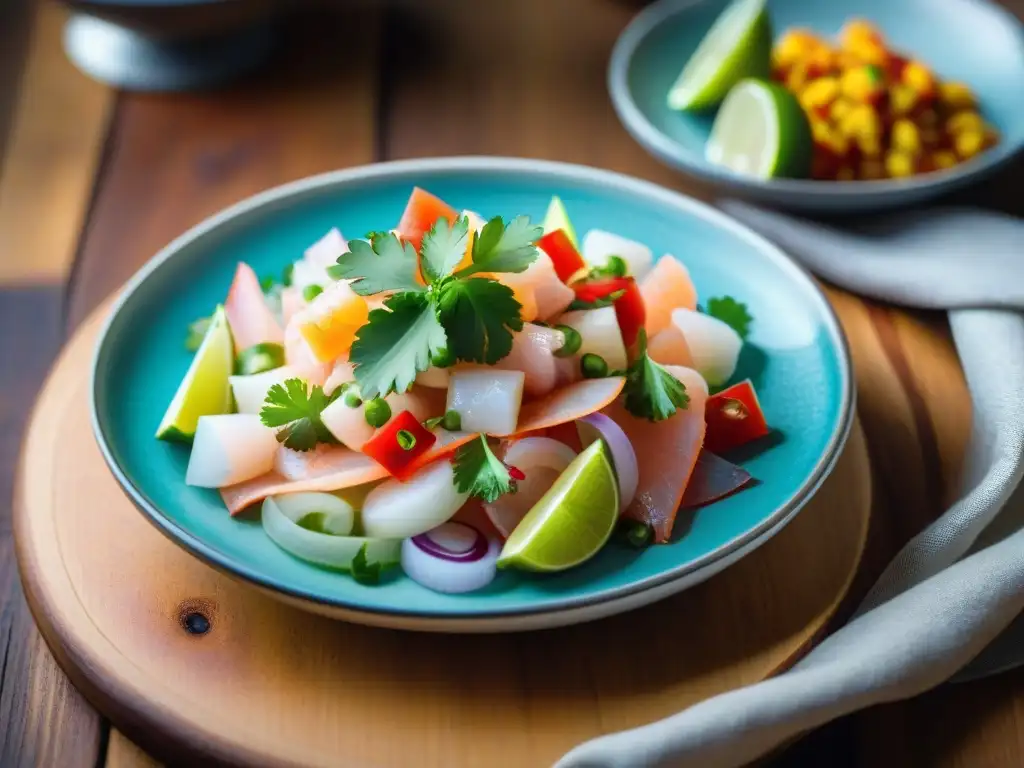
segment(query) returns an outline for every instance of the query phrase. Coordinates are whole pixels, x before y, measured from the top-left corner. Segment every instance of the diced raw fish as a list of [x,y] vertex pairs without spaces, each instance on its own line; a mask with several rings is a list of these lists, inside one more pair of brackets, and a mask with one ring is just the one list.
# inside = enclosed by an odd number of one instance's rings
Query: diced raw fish
[[457,211],[434,195],[416,186],[412,191],[396,231],[402,239],[412,244],[419,251],[424,234],[428,232],[438,219],[442,217],[453,223],[458,215]]
[[186,485],[209,488],[218,488],[252,479],[267,472],[272,468],[278,444],[273,430],[263,425],[258,415],[252,414],[203,415],[199,418],[186,472]]
[[649,339],[671,324],[671,311],[680,308],[695,310],[697,305],[697,293],[686,267],[671,255],[664,255],[640,283],[640,291],[644,302],[646,313],[645,328]]
[[685,367],[694,367],[693,358],[690,352],[689,347],[681,330],[673,324],[670,325],[656,334],[648,343],[647,351],[651,359],[663,365],[675,365]]
[[299,289],[293,285],[283,289],[281,292],[281,305],[282,323],[286,328],[294,315],[302,309],[306,304]]
[[688,406],[662,421],[654,422],[634,416],[627,411],[621,402],[615,402],[603,411],[615,420],[627,435],[636,455],[639,471],[638,489],[632,503],[623,513],[625,517],[650,525],[654,532],[656,542],[663,543],[670,538],[675,519],[702,448],[705,431],[704,409],[707,398],[707,384],[697,371],[676,366],[665,366],[667,370],[684,384],[689,398]]
[[575,357],[578,366],[583,354],[593,354],[600,356],[606,363],[609,370],[625,370],[628,364],[627,355],[614,306],[595,309],[571,311],[562,315],[558,322],[576,329],[581,337],[582,343]]
[[236,354],[254,345],[261,343],[283,344],[284,334],[282,328],[267,302],[258,277],[249,265],[239,262],[224,306],[234,342]]
[[481,366],[470,369],[455,370],[451,376],[447,399],[447,409],[460,413],[462,430],[499,436],[511,434],[516,431],[523,394],[525,374],[518,370],[499,370],[492,367]]
[[298,320],[294,317],[286,329],[284,343],[286,364],[297,371],[298,376],[313,385],[324,385],[332,369],[332,364],[328,362],[320,362],[315,356],[301,333]]
[[354,368],[347,358],[342,357],[335,361],[334,365],[323,386],[325,394],[330,395],[340,386],[345,383],[355,381]]
[[512,349],[510,353],[493,367],[505,370],[522,371],[525,375],[524,391],[531,397],[543,396],[555,389],[559,382],[559,373],[563,359],[552,354],[564,345],[564,336],[562,332],[548,327],[525,323],[522,331],[514,335]]
[[548,320],[564,311],[575,298],[574,292],[558,277],[550,257],[542,250],[538,249],[535,261],[522,273],[503,273],[495,277],[513,289],[522,303],[520,296],[527,293],[532,294],[533,315],[530,319]]
[[671,314],[671,323],[684,337],[693,362],[692,367],[699,371],[708,383],[713,386],[722,385],[731,378],[736,369],[743,344],[743,340],[730,325],[707,314],[685,309],[676,309]]
[[282,366],[274,369],[251,375],[234,375],[229,377],[229,381],[237,408],[239,413],[247,413],[258,414],[264,403],[267,392],[273,385],[281,383],[290,378],[301,377],[296,369],[289,366]]
[[653,258],[652,251],[646,245],[603,230],[595,229],[589,231],[584,238],[582,245],[582,256],[590,267],[605,267],[612,256],[619,256],[627,264],[627,274],[639,281],[645,277],[651,269]]
[[305,251],[303,258],[294,263],[292,275],[292,286],[296,288],[300,296],[305,288],[311,285],[316,285],[323,288],[334,282],[327,273],[327,268],[337,263],[337,259],[349,250],[348,243],[337,228],[333,228]]
[[620,394],[625,384],[625,378],[621,376],[613,376],[604,378],[583,380],[556,390],[542,399],[526,404],[522,407],[516,432],[516,436],[539,430],[551,428],[564,423],[572,421],[605,408]]

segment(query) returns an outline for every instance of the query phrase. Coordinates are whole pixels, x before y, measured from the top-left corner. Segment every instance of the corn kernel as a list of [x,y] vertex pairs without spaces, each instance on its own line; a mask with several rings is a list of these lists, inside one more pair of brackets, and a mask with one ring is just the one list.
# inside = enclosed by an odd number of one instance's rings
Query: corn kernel
[[936,168],[941,169],[951,168],[957,164],[958,160],[957,156],[953,152],[946,150],[938,150],[931,155],[932,162]]
[[898,116],[908,115],[913,112],[919,101],[919,96],[916,90],[906,84],[900,83],[895,83],[890,87],[889,94],[889,104],[891,112]]
[[881,121],[878,113],[866,104],[859,104],[852,107],[840,123],[838,127],[841,133],[849,138],[857,138],[862,136],[873,137],[880,140],[882,131]]
[[834,100],[831,105],[829,111],[829,118],[834,122],[838,124],[853,108],[854,104],[847,99],[840,97]]
[[877,42],[869,40],[859,40],[848,47],[849,52],[863,64],[881,67],[886,67],[888,63],[889,54],[883,45]]
[[938,84],[938,94],[940,102],[952,110],[970,110],[976,108],[976,100],[972,91],[966,84],[951,81]]
[[799,100],[804,110],[809,112],[827,109],[838,96],[839,88],[837,79],[833,77],[820,77],[807,84],[799,96]]
[[863,63],[859,58],[849,51],[839,50],[834,53],[834,63],[837,70],[841,72],[861,66]]
[[806,58],[809,75],[815,78],[830,74],[835,69],[835,56],[830,48],[822,46],[813,50]]
[[877,67],[867,66],[863,66],[843,72],[840,79],[840,87],[843,95],[855,101],[863,103],[873,103],[877,101],[884,89],[881,73]]
[[918,126],[908,119],[904,118],[894,121],[891,132],[891,142],[894,148],[900,150],[909,155],[917,155],[921,151],[923,142],[921,136]]
[[878,180],[885,178],[885,167],[882,161],[878,159],[864,158],[859,162],[858,173],[859,178],[865,180]]
[[984,148],[985,138],[984,132],[980,130],[968,129],[957,134],[954,139],[954,147],[958,155],[965,160],[975,156]]
[[813,50],[822,46],[821,40],[813,33],[805,29],[792,29],[783,34],[773,49],[773,60],[777,65],[782,67],[791,66],[804,59]]
[[968,130],[979,132],[983,132],[985,127],[982,118],[977,112],[971,111],[963,111],[950,116],[947,120],[945,125],[946,131],[952,135],[955,135]]
[[868,134],[870,135],[861,135],[856,138],[856,144],[860,151],[865,157],[872,158],[879,158],[882,154],[881,136]]
[[876,27],[866,20],[862,19],[850,19],[844,23],[839,35],[841,45],[848,48],[853,43],[866,40],[879,44],[884,44],[883,38],[880,32]]
[[914,89],[922,97],[930,98],[935,94],[936,88],[935,78],[929,69],[923,63],[916,61],[909,61],[902,71],[902,81]]
[[915,171],[915,161],[913,156],[907,153],[897,150],[892,150],[886,155],[885,162],[885,169],[889,176],[895,178],[912,176]]

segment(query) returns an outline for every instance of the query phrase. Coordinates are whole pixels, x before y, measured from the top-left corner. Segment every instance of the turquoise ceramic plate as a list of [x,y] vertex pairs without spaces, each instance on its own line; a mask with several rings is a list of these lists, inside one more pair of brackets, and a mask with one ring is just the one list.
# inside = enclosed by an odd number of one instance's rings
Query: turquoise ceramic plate
[[[764,541],[798,511],[829,473],[849,430],[853,405],[850,367],[842,332],[825,299],[805,273],[776,248],[716,210],[665,189],[621,175],[578,166],[500,158],[453,158],[381,164],[319,176],[261,193],[209,219],[170,244],[130,280],[101,336],[95,359],[92,400],[95,433],[112,471],[139,509],[172,540],[213,566],[308,608],[360,622],[415,629],[466,631],[525,629],[571,623],[623,611],[660,598],[707,578]],[[188,449],[154,440],[153,433],[191,358],[182,345],[186,326],[224,299],[237,260],[246,260],[261,274],[277,273],[333,225],[350,234],[391,228],[395,224],[413,185],[424,186],[460,209],[469,207],[487,216],[527,214],[539,221],[552,194],[562,196],[580,233],[598,226],[647,243],[657,253],[672,253],[685,261],[702,295],[730,294],[748,303],[757,320],[738,376],[753,376],[769,419],[783,440],[745,463],[761,484],[731,498],[680,517],[674,542],[639,552],[611,546],[582,567],[553,576],[505,572],[484,591],[452,597],[427,591],[400,573],[373,588],[293,559],[265,537],[256,514],[230,519],[217,493],[184,485]]]
[[984,115],[1003,135],[1000,144],[970,161],[949,170],[900,180],[829,182],[805,180],[756,180],[706,162],[703,152],[714,115],[687,115],[667,108],[666,93],[699,42],[726,4],[725,0],[660,0],[642,11],[623,32],[614,48],[609,69],[609,88],[616,111],[628,131],[651,154],[672,167],[701,178],[726,192],[778,207],[816,211],[848,212],[875,210],[925,201],[982,178],[1011,161],[1024,144],[1024,26],[1007,11],[985,0],[767,0],[775,37],[788,27],[801,26],[830,37],[838,32],[846,19],[857,15],[875,22],[895,48],[916,55],[935,69],[941,78],[967,82],[977,94]]

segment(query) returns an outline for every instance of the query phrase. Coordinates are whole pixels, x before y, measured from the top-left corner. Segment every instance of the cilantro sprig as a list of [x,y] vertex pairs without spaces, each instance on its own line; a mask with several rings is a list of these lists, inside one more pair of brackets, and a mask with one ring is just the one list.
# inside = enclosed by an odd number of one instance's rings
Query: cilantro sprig
[[298,451],[311,451],[319,443],[336,443],[335,438],[321,421],[321,412],[341,393],[340,389],[332,396],[327,396],[319,385],[309,388],[306,382],[298,378],[292,378],[270,387],[259,415],[262,423],[267,427],[278,428],[276,439],[286,447]]
[[459,448],[453,460],[454,482],[459,493],[468,493],[487,503],[493,502],[502,495],[515,491],[515,482],[505,464],[498,459],[492,451],[485,435],[481,434],[477,438]]
[[704,311],[708,315],[718,319],[732,327],[741,338],[745,340],[749,334],[750,326],[754,318],[750,315],[746,304],[738,301],[730,296],[710,298]]
[[[423,237],[419,258],[410,243],[401,244],[392,234],[374,234],[369,241],[355,241],[332,269],[334,276],[353,280],[352,288],[363,295],[395,290],[381,308],[370,312],[367,323],[358,330],[349,356],[365,399],[408,390],[418,373],[429,368],[431,357],[447,351],[455,360],[493,364],[511,352],[513,333],[522,330],[521,306],[510,288],[479,273],[523,272],[537,258],[536,242],[543,230],[530,224],[527,217],[519,216],[506,225],[499,216],[490,220],[473,240],[469,264],[461,268],[470,238],[468,217],[461,217],[452,222],[442,218]],[[420,272],[429,285],[422,285],[415,276]]]
[[626,381],[624,389],[626,410],[635,416],[657,422],[669,418],[679,409],[686,409],[689,403],[689,398],[684,384],[676,378],[648,355],[646,333],[642,328],[638,336],[637,356],[626,372]]

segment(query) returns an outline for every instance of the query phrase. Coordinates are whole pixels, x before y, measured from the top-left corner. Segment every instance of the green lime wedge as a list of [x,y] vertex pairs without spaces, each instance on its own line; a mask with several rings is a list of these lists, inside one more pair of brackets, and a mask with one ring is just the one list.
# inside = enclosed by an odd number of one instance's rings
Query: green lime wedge
[[204,415],[224,414],[231,411],[232,397],[229,379],[233,371],[234,358],[232,338],[223,307],[218,306],[211,319],[207,330],[187,372],[179,386],[156,432],[157,439],[184,442],[192,442],[199,418]]
[[742,174],[764,179],[780,177],[803,178],[809,175],[813,151],[811,131],[806,115],[795,96],[781,85],[751,79],[742,81],[732,89],[717,113],[705,150],[707,160]]
[[687,62],[668,93],[667,102],[670,109],[690,111],[704,110],[719,104],[734,85],[746,77],[769,78],[771,65],[772,31],[764,0],[735,0],[723,10]]
[[562,200],[557,196],[553,196],[548,207],[543,224],[544,235],[559,229],[563,229],[575,248],[579,249],[579,242],[575,231]]
[[619,514],[619,490],[610,455],[604,441],[598,440],[577,456],[523,519],[508,538],[497,562],[499,568],[511,566],[533,571],[561,571],[577,565],[591,558],[605,545],[616,525]]

